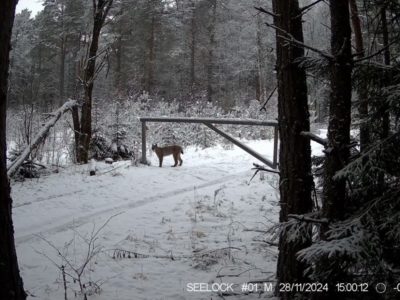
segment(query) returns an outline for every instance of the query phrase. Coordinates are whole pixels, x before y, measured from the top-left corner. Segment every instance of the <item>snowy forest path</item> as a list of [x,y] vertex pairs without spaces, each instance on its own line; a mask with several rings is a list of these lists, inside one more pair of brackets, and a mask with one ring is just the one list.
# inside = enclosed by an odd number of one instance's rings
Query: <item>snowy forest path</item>
[[[256,177],[249,183],[254,172],[251,168],[254,158],[235,147],[226,149],[221,144],[207,149],[187,148],[183,157],[183,166],[175,168],[169,166],[174,162],[171,156],[166,157],[164,168],[158,168],[158,158],[150,152],[151,166],[131,166],[129,162],[116,162],[111,166],[98,161],[96,176],[89,176],[87,165],[74,165],[61,169],[59,173],[21,182],[12,182],[13,211],[16,245],[26,289],[40,299],[62,299],[62,285],[54,278],[60,278],[59,269],[53,264],[64,263],[50,243],[67,256],[72,263],[79,267],[87,257],[87,240],[96,230],[102,229],[95,244],[103,250],[90,265],[85,278],[103,283],[101,294],[96,296],[99,300],[118,299],[143,299],[158,299],[161,294],[167,299],[178,299],[182,298],[203,299],[205,295],[185,293],[186,282],[207,282],[217,274],[244,274],[245,278],[236,278],[238,282],[265,277],[264,270],[273,273],[276,265],[276,252],[274,248],[266,254],[259,231],[245,231],[245,229],[264,229],[266,223],[274,223],[279,216],[276,194],[277,175],[271,174]],[[251,146],[268,156],[273,155],[265,149],[272,149],[266,141],[248,141]],[[115,259],[113,255],[120,250],[138,252],[137,259]],[[113,219],[103,227],[109,218],[116,215]],[[68,282],[70,288],[74,287],[74,282]]]
[[[214,179],[201,184],[191,185],[165,192],[143,197],[136,201],[127,203],[125,202],[121,202],[116,205],[111,205],[105,206],[93,211],[81,213],[74,216],[73,220],[66,222],[61,222],[71,216],[69,214],[62,218],[57,218],[59,222],[54,222],[50,228],[49,225],[49,220],[44,220],[35,226],[28,226],[20,230],[16,230],[16,244],[23,243],[39,237],[37,235],[48,234],[53,234],[81,226],[88,223],[92,223],[95,218],[104,215],[111,216],[127,210],[150,204],[168,198],[186,193],[191,192],[195,189],[197,191],[201,189],[209,187],[230,181],[230,180],[243,177],[249,171],[244,171]],[[77,190],[72,192],[58,195],[37,201],[33,201],[30,203],[37,203],[41,201],[53,199],[54,200],[63,198],[78,194],[85,190]],[[199,176],[192,176],[196,178],[201,179]]]
[[[81,189],[77,189],[70,191],[69,190],[65,192],[48,195],[44,196],[40,196],[36,198],[29,201],[18,203],[13,202],[13,209],[17,209],[21,207],[26,206],[32,205],[51,200],[68,196],[70,196],[78,194],[84,191],[84,188],[79,188]],[[121,165],[116,168],[112,167],[110,168],[102,169],[102,172],[98,175],[101,175],[114,170],[115,170],[125,166]],[[129,165],[125,165],[126,168]]]

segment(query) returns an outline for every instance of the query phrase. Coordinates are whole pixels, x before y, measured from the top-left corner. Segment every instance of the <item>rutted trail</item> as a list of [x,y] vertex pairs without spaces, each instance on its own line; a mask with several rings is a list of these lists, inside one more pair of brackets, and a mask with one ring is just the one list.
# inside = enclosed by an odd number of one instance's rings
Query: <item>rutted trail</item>
[[[49,220],[46,220],[41,222],[35,226],[29,226],[29,228],[25,228],[16,232],[16,243],[23,243],[37,237],[35,236],[42,233],[51,234],[61,232],[70,228],[80,226],[84,224],[92,222],[93,219],[101,215],[111,215],[141,206],[147,205],[168,198],[186,193],[191,192],[195,189],[197,190],[219,184],[224,183],[236,178],[244,177],[249,172],[245,172],[241,172],[216,179],[197,185],[192,185],[162,193],[157,193],[153,195],[144,197],[138,197],[138,200],[127,203],[122,201],[117,205],[107,205],[103,207],[99,207],[91,212],[87,212],[77,211],[72,220],[70,215],[66,215],[65,218],[57,219],[61,222],[57,222],[51,219],[52,226],[48,228]],[[56,202],[58,198],[69,197],[72,195],[78,195],[82,190],[78,191],[75,191],[68,194],[60,195],[50,198]],[[37,204],[41,200],[30,202],[33,204]],[[71,220],[66,222],[61,221]]]
[[[14,184],[12,188],[12,195],[14,202],[14,221],[16,241],[20,243],[32,239],[37,233],[45,233],[60,232],[72,226],[78,226],[91,222],[99,216],[108,215],[152,203],[167,198],[189,192],[195,188],[200,189],[225,182],[234,178],[252,176],[248,173],[255,159],[240,151],[222,150],[217,147],[203,150],[189,149],[185,153],[184,166],[175,168],[168,167],[158,168],[155,155],[150,157],[153,161],[152,166],[131,167],[125,162],[120,162],[113,166],[114,170],[110,170],[109,165],[98,163],[98,176],[88,176],[87,166],[73,166],[64,170],[58,174]],[[257,146],[265,147],[265,141],[259,141]],[[167,164],[171,161],[167,160]]]

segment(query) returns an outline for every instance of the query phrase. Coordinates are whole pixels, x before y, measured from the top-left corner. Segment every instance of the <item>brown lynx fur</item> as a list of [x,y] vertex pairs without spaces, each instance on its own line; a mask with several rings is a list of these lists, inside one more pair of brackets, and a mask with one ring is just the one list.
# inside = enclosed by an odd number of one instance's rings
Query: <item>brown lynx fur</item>
[[164,156],[173,155],[173,156],[175,163],[172,167],[176,167],[179,160],[179,166],[181,166],[183,162],[182,157],[181,159],[181,154],[183,154],[183,151],[181,146],[177,145],[168,146],[164,147],[158,147],[157,144],[152,144],[152,149],[156,154],[159,160],[159,167],[162,167],[162,164]]

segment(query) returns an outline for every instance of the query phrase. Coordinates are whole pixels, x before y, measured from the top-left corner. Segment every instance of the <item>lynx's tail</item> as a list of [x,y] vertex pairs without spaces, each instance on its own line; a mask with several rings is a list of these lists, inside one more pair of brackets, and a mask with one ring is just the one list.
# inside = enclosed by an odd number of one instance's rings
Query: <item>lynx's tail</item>
[[184,154],[183,149],[181,149],[181,154]]

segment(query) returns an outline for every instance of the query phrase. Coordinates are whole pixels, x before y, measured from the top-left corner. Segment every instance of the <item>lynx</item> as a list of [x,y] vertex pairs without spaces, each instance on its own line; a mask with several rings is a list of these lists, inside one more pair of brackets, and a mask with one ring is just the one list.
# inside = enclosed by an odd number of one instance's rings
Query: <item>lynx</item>
[[173,155],[173,156],[175,163],[172,167],[176,167],[179,160],[179,166],[181,166],[183,161],[181,158],[181,154],[183,154],[183,151],[181,146],[175,145],[163,147],[158,147],[157,144],[152,144],[152,149],[156,154],[159,159],[159,167],[162,167],[162,164],[164,156]]

